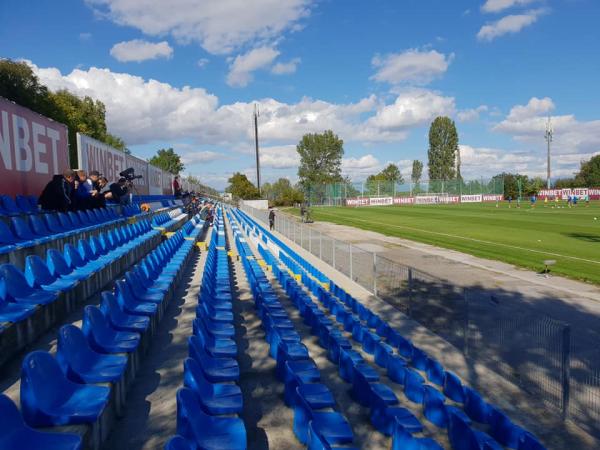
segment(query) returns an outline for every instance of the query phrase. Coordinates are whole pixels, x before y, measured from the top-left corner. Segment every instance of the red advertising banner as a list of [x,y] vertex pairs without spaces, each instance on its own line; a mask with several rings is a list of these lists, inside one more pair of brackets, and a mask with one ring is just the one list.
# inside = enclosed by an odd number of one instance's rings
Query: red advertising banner
[[68,135],[66,126],[36,113],[15,103],[0,97],[0,193],[14,196],[18,194],[29,195],[39,195],[45,186],[51,179],[53,175],[58,174],[69,167]]

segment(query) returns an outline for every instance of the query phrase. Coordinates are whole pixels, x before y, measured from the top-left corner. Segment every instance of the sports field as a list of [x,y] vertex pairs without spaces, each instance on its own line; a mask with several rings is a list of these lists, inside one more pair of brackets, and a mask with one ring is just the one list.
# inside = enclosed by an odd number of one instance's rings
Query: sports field
[[557,262],[551,269],[553,273],[600,284],[600,202],[594,202],[588,207],[580,204],[573,208],[553,208],[540,203],[534,208],[528,206],[508,208],[508,203],[501,203],[497,209],[495,203],[487,204],[429,205],[371,207],[354,208],[340,207],[315,207],[311,209],[314,220],[331,222],[346,225],[456,250],[480,257],[499,260],[538,271],[543,270],[543,260],[553,259]]

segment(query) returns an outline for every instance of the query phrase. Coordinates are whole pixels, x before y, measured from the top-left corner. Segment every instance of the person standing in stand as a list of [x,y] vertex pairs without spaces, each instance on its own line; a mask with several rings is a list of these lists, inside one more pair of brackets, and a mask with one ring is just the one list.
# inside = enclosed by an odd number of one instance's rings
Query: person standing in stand
[[179,176],[175,176],[172,183],[173,191],[175,198],[181,198],[182,193],[182,189],[179,180]]
[[268,217],[270,230],[272,231],[274,230],[275,222],[275,213],[273,208],[270,208]]

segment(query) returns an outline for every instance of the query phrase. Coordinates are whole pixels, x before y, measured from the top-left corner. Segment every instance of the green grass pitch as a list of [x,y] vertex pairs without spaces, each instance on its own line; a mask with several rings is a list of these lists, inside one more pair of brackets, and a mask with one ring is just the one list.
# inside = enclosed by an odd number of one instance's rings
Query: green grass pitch
[[346,225],[456,250],[480,257],[498,260],[538,271],[544,270],[543,261],[551,259],[557,262],[551,269],[552,273],[600,284],[600,202],[592,202],[588,208],[583,203],[568,209],[564,201],[558,209],[541,201],[532,209],[528,203],[517,209],[514,201],[511,209],[506,202],[479,204],[393,206],[352,208],[348,207],[311,207],[313,219],[317,221],[325,221]]

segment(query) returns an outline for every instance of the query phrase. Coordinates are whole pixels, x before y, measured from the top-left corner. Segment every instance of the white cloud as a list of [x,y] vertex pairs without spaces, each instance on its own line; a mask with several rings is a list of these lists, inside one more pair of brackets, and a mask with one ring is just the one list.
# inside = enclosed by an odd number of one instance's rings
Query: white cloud
[[289,74],[296,73],[297,67],[300,62],[300,58],[294,58],[286,63],[279,62],[274,65],[271,70],[272,73],[278,75]]
[[377,173],[381,168],[381,163],[376,157],[371,154],[367,154],[360,157],[350,157],[342,159],[342,172],[344,176],[348,176],[352,179],[361,179],[371,174]]
[[535,2],[540,0],[487,0],[482,7],[482,11],[488,13],[497,13],[516,6],[524,6]]
[[91,39],[92,35],[91,33],[87,32],[82,32],[80,33],[79,34],[79,39],[82,41],[87,41]]
[[200,58],[197,62],[197,66],[200,68],[202,68],[204,67],[210,62],[208,58]]
[[421,51],[417,49],[410,49],[400,53],[387,55],[383,57],[379,56],[375,56],[372,60],[372,65],[378,70],[371,78],[377,81],[393,84],[405,83],[426,84],[445,73],[454,56],[453,54],[445,55],[434,50],[426,51]]
[[187,165],[191,165],[201,163],[207,163],[215,161],[225,157],[220,153],[212,151],[189,151],[182,154],[182,162]]
[[530,149],[531,152],[541,155],[545,154],[546,144],[544,137],[548,118],[549,116],[554,130],[552,146],[552,155],[560,155],[555,160],[560,161],[566,161],[567,154],[571,159],[569,160],[574,171],[579,165],[577,161],[588,158],[600,149],[600,120],[580,121],[572,114],[556,115],[549,115],[555,108],[554,102],[547,97],[541,99],[533,97],[526,105],[517,105],[512,108],[506,118],[493,127],[493,131],[499,132],[511,135],[516,141]]
[[[481,177],[488,178],[502,172],[518,173],[534,177],[535,176],[546,177],[546,155],[541,149],[537,151],[533,149],[517,151],[510,151],[502,149],[482,147],[474,147],[467,145],[460,145],[461,161],[461,173],[465,179],[477,179]],[[587,160],[599,152],[569,154],[553,154],[552,163],[552,177],[571,177],[579,168],[581,160]]]
[[446,115],[453,115],[455,108],[455,102],[453,97],[445,97],[432,91],[420,89],[414,89],[401,94],[396,99],[394,103],[389,105],[384,106],[377,111],[376,115],[369,119],[368,123],[379,129],[386,130],[401,130],[427,124],[437,116]]
[[460,122],[470,122],[478,120],[480,116],[480,114],[488,111],[487,105],[480,105],[479,107],[470,109],[462,110],[457,113],[457,120]]
[[547,10],[543,8],[530,10],[522,14],[510,15],[504,17],[498,20],[482,26],[477,35],[477,38],[482,41],[491,41],[503,35],[511,33],[517,33],[526,27],[531,25],[536,22],[539,17],[547,12]]
[[110,53],[114,58],[121,62],[139,62],[152,59],[163,58],[170,59],[173,53],[173,48],[165,41],[154,43],[138,39],[135,40],[125,41],[117,43],[111,48]]
[[[219,98],[203,89],[186,86],[179,88],[154,80],[94,67],[85,70],[77,69],[64,75],[57,68],[40,68],[30,63],[38,78],[53,91],[65,88],[80,96],[88,95],[101,101],[106,105],[107,126],[111,132],[121,137],[131,146],[159,141],[170,143],[187,142],[190,146],[183,150],[236,149],[246,147],[253,141],[252,115],[255,102],[260,104],[259,132],[262,146],[269,147],[296,144],[305,133],[316,133],[332,128],[346,143],[357,142],[362,144],[396,142],[404,140],[412,128],[425,125],[437,115],[454,113],[454,99],[423,89],[416,89],[400,93],[392,104],[387,104],[373,95],[358,100],[352,103],[338,104],[305,97],[294,103],[286,103],[270,98],[256,99],[251,101],[219,104]],[[276,161],[276,154],[270,155],[267,149],[267,163],[276,166],[291,165],[290,153],[281,153],[283,159]]]
[[276,169],[287,169],[296,168],[299,164],[300,159],[295,145],[284,145],[280,146],[260,147],[260,161],[261,167],[268,167]]
[[182,43],[197,42],[207,51],[214,54],[227,54],[246,45],[254,45],[259,42],[275,40],[285,32],[297,29],[301,20],[309,15],[313,0],[253,0],[250,4],[245,0],[172,0],[167,2],[151,0],[85,0],[100,16],[105,17],[119,24],[133,27],[150,36],[161,36],[170,35]]
[[233,87],[245,87],[252,81],[253,77],[252,72],[262,68],[270,66],[275,59],[279,55],[279,51],[271,47],[265,46],[251,50],[245,54],[236,56],[230,65],[230,71],[227,76],[227,84]]

